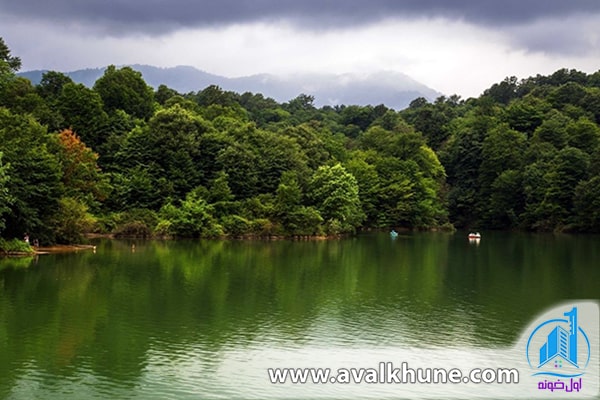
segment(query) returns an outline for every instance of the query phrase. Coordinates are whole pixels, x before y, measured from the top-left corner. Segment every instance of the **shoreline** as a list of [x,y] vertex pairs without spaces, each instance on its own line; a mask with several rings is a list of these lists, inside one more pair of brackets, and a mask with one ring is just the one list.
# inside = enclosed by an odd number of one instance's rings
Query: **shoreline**
[[79,244],[75,245],[64,245],[42,246],[34,248],[34,255],[47,254],[52,254],[72,252],[76,252],[86,250],[90,250],[95,251],[96,247],[95,245],[90,245]]
[[33,251],[32,252],[16,251],[4,251],[0,252],[0,257],[24,257],[31,256],[31,257],[39,255],[54,254],[74,252],[89,250],[95,251],[96,247],[95,245],[76,244],[78,245],[60,245],[46,246],[32,247]]
[[[284,240],[297,241],[318,241],[337,240],[353,236],[353,234],[325,235],[270,235],[244,234],[243,235],[227,236],[223,236],[212,238],[205,238],[212,240],[236,240],[280,241]],[[91,250],[95,252],[97,245],[83,244],[55,244],[57,245],[32,247],[33,252],[13,251],[0,251],[0,257],[22,257],[53,254],[67,253]],[[158,240],[170,240],[187,239],[169,236],[126,236],[116,235],[112,233],[88,233],[83,235],[87,239],[108,239],[112,240],[129,239]],[[354,233],[384,232],[387,228],[367,228]],[[415,231],[414,229],[404,228],[396,228],[398,231],[405,232]],[[442,232],[447,230],[437,228],[433,228],[428,231],[435,232]]]

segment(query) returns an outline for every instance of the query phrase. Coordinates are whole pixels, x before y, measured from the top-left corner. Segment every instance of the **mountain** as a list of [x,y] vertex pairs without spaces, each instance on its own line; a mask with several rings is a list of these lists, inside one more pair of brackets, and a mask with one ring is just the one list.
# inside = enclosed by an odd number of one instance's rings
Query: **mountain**
[[[216,85],[225,90],[241,93],[247,92],[260,93],[279,102],[286,102],[302,94],[314,95],[316,106],[331,105],[373,105],[384,104],[392,109],[400,110],[407,107],[411,101],[418,97],[424,97],[431,101],[440,96],[440,93],[418,82],[403,73],[384,71],[365,75],[351,74],[298,74],[283,76],[264,74],[233,78],[211,74],[189,66],[181,66],[166,68],[135,64],[130,66],[141,73],[147,83],[156,89],[161,83],[182,93],[201,90],[210,85]],[[97,79],[103,75],[105,68],[79,70],[65,73],[75,81],[91,87]],[[28,78],[35,84],[40,82],[44,69],[19,73],[19,75]]]

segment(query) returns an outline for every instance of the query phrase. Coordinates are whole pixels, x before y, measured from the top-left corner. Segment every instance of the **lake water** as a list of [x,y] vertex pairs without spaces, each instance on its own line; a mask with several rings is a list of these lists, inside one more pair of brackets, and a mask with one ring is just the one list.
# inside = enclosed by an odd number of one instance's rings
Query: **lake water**
[[[393,348],[416,349],[468,347],[489,348],[510,346],[535,315],[561,300],[600,298],[600,238],[596,236],[562,236],[487,232],[479,244],[469,243],[464,232],[455,234],[429,233],[402,234],[394,240],[384,233],[330,241],[97,241],[97,251],[40,256],[36,258],[0,259],[0,398],[32,399],[139,398],[263,398],[269,396],[266,367],[279,367],[283,358],[291,357],[290,363],[337,349],[345,357],[354,357],[343,350],[370,349],[376,354]],[[302,392],[302,387],[295,389],[294,397],[335,396],[335,385],[323,385],[318,392]]]

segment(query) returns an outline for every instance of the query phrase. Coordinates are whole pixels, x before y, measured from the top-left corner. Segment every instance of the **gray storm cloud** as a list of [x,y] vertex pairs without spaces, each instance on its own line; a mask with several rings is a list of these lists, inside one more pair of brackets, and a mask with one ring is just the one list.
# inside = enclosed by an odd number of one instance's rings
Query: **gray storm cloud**
[[88,24],[99,30],[116,35],[125,35],[133,33],[150,34],[159,34],[184,28],[210,27],[258,21],[283,21],[300,22],[303,27],[324,29],[372,23],[382,18],[442,17],[462,20],[473,24],[493,27],[517,25],[545,18],[560,18],[575,14],[600,13],[600,0],[526,0],[370,0],[199,0],[85,0],[81,1],[65,0],[0,0],[0,12],[14,17],[66,23],[73,21]]
[[[417,73],[443,71],[451,64],[459,72],[477,65],[481,75],[490,74],[490,82],[533,66],[577,67],[592,71],[600,51],[600,0],[275,0],[0,0],[0,34],[29,67],[68,69],[112,63],[149,63],[159,65],[191,64],[216,71],[227,70],[230,75],[275,71],[301,71],[305,68],[336,68],[341,71],[383,68],[406,71],[413,67]],[[363,38],[369,38],[368,51],[359,51],[357,45],[364,42]],[[446,70],[440,81],[432,81],[433,86],[445,83]],[[273,59],[272,54],[285,54],[286,60]],[[232,68],[231,64],[253,66],[246,68]],[[474,81],[472,71],[465,80]],[[203,57],[203,50],[215,57]],[[422,69],[435,64],[434,70]],[[314,41],[314,37],[323,37],[322,41]],[[448,48],[454,49],[454,53],[448,54]],[[455,67],[462,62],[466,67]]]

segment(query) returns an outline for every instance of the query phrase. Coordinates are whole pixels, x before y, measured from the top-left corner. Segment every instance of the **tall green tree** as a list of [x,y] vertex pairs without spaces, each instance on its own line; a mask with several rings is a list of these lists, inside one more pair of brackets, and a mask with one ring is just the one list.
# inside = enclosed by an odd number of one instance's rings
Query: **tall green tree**
[[[474,113],[454,121],[451,125],[452,134],[445,149],[440,155],[448,177],[447,180],[450,186],[448,197],[450,218],[452,223],[459,227],[469,227],[477,224],[479,219],[479,213],[477,209],[479,186],[479,170],[482,160],[482,147],[488,127],[494,123],[488,118],[479,119]],[[483,121],[488,122],[483,125]]]
[[48,101],[56,100],[61,95],[63,87],[67,84],[74,83],[72,79],[66,75],[60,72],[54,71],[48,71],[43,74],[40,82],[36,87],[38,94]]
[[[516,216],[522,212],[522,202],[517,200],[511,208],[506,208],[507,199],[499,200],[507,195],[501,192],[511,189],[517,192],[510,192],[512,200],[516,200],[522,196],[522,190],[518,184],[521,180],[513,173],[504,172],[509,171],[519,171],[523,163],[523,157],[526,147],[526,138],[524,134],[511,129],[507,124],[500,124],[489,132],[482,145],[482,160],[479,170],[480,200],[478,208],[482,211],[482,217],[487,224],[493,224],[498,227],[507,228],[506,223],[516,222]],[[496,201],[489,201],[493,196]],[[508,211],[512,216],[505,215]]]
[[8,173],[9,172],[10,164],[4,163],[2,159],[3,159],[3,154],[4,153],[0,152],[0,235],[5,227],[5,222],[4,214],[10,211],[10,206],[12,203],[12,197],[9,191],[9,185],[8,185],[10,177]]
[[589,154],[592,154],[600,144],[600,127],[596,124],[587,118],[583,117],[569,123],[566,128],[568,138],[567,139],[568,145],[579,149]]
[[345,167],[356,179],[359,186],[359,194],[361,205],[366,217],[366,223],[370,226],[379,226],[378,220],[380,213],[380,199],[382,183],[375,165],[369,162],[374,157],[364,151],[359,150],[352,153],[351,158],[345,163]]
[[0,152],[4,154],[3,161],[11,164],[10,173],[10,179],[6,184],[11,197],[10,211],[3,214],[6,224],[4,235],[8,237],[22,237],[24,233],[28,233],[33,238],[38,238],[42,241],[53,241],[55,237],[49,222],[57,209],[58,202],[63,191],[61,181],[62,174],[57,157],[48,150],[51,145],[51,138],[46,131],[33,117],[25,115],[16,115],[5,109],[0,108]]
[[568,223],[572,222],[575,193],[578,184],[588,178],[589,156],[578,148],[566,147],[559,152],[555,158],[547,177],[548,185],[546,192],[546,196],[542,204],[545,210],[552,210],[551,215],[546,215],[546,220],[555,228]]
[[176,105],[173,107],[157,111],[146,126],[136,128],[128,134],[115,160],[123,172],[135,168],[141,168],[145,170],[148,178],[157,181],[161,178],[167,180],[174,191],[169,195],[181,200],[191,190],[202,183],[203,171],[198,165],[200,160],[200,137],[212,129],[211,124],[197,115]]
[[13,78],[15,73],[20,69],[21,65],[21,61],[19,57],[12,56],[9,48],[2,37],[0,37],[0,95],[7,82]]
[[583,231],[600,233],[600,176],[597,175],[588,180],[579,183],[575,191],[574,204],[577,217],[576,222],[579,229]]
[[361,224],[365,217],[360,204],[359,189],[358,184],[354,176],[347,171],[340,163],[333,166],[320,166],[311,179],[309,190],[309,196],[325,221],[327,233],[333,234],[354,232]]
[[157,89],[154,95],[155,100],[160,104],[164,106],[168,100],[176,96],[180,96],[178,92],[175,90],[163,84],[161,84]]
[[531,137],[536,128],[540,126],[544,119],[544,115],[551,110],[551,105],[542,99],[532,96],[527,96],[524,98],[512,101],[506,109],[505,119],[509,124],[511,128],[524,133],[529,137]]
[[101,97],[94,91],[81,84],[67,83],[62,86],[61,93],[57,100],[58,104],[58,108],[64,119],[64,128],[72,129],[89,147],[96,148],[105,142],[106,138],[104,133],[108,120],[108,116],[104,110]]
[[533,139],[536,141],[547,142],[555,146],[556,149],[560,150],[566,146],[568,137],[566,129],[568,125],[572,120],[557,110],[553,109],[544,118],[544,120],[540,126],[535,130]]
[[143,119],[148,119],[152,116],[153,112],[154,93],[152,88],[145,83],[140,72],[134,70],[130,67],[125,67],[118,69],[112,64],[105,71],[104,75],[97,80],[94,86],[94,90],[99,94],[103,101],[105,109],[109,113],[120,109],[133,116]]
[[291,171],[283,173],[279,186],[276,191],[276,198],[275,207],[276,217],[281,224],[284,232],[290,235],[311,235],[320,234],[322,229],[321,226],[323,219],[320,214],[314,207],[302,205],[303,193],[295,173]]
[[73,82],[71,78],[59,72],[49,71],[43,74],[40,82],[35,88],[37,93],[44,101],[49,110],[47,116],[43,116],[39,119],[42,124],[46,124],[50,132],[54,131],[58,131],[65,128],[65,120],[60,111],[59,104],[59,98],[65,85]]

